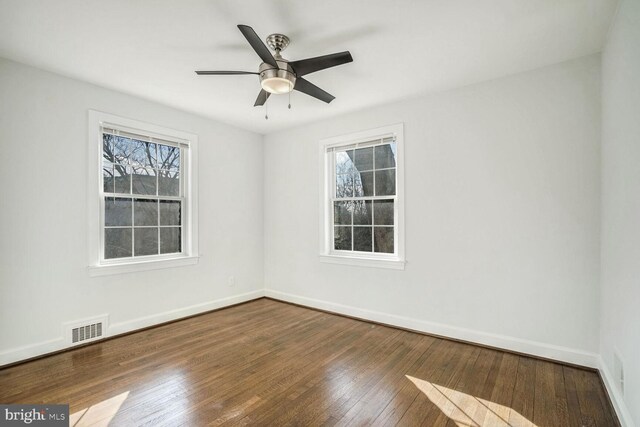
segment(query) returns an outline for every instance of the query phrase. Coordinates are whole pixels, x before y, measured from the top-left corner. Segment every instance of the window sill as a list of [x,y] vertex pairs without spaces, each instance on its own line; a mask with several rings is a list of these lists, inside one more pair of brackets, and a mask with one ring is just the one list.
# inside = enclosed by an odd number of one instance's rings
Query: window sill
[[149,260],[117,264],[92,265],[88,267],[89,275],[92,277],[137,272],[184,266],[197,264],[199,260],[199,256],[182,256],[179,257],[164,259]]
[[320,254],[320,261],[324,263],[347,265],[363,267],[383,268],[388,269],[404,270],[406,261],[398,259],[383,259],[347,256],[339,255],[332,255]]

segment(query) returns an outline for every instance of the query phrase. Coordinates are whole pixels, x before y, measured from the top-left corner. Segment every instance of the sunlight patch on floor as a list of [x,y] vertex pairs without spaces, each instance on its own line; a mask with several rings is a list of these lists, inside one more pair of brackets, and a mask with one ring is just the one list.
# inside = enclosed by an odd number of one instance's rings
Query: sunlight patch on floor
[[458,427],[537,427],[536,425],[511,408],[442,386],[407,375],[405,376],[414,383],[419,390],[449,418],[456,423]]
[[115,416],[123,403],[127,398],[130,392],[128,391],[100,402],[82,410],[76,412],[70,415],[70,426],[74,427],[93,426],[108,426],[111,421]]

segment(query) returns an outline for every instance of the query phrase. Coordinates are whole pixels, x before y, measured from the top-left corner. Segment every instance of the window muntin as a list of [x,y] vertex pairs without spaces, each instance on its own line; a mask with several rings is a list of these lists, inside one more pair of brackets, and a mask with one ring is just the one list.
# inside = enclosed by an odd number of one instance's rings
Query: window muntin
[[331,172],[331,184],[330,199],[332,210],[330,219],[331,237],[331,248],[330,253],[386,256],[398,254],[397,227],[397,144],[394,136],[379,138],[355,144],[346,144],[329,147],[327,151]]
[[102,131],[102,213],[102,237],[101,259],[108,261],[118,261],[154,257],[170,254],[184,254],[184,219],[185,195],[183,178],[186,167],[184,161],[186,148],[180,144],[159,140],[155,143],[152,137],[132,134],[103,126]]

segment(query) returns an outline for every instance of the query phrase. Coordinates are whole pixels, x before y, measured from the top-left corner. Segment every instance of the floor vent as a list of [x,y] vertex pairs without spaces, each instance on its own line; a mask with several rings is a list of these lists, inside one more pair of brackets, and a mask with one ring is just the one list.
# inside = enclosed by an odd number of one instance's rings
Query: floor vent
[[65,325],[65,334],[67,338],[67,342],[72,345],[93,341],[104,337],[106,332],[108,316],[101,316],[93,318],[67,323]]

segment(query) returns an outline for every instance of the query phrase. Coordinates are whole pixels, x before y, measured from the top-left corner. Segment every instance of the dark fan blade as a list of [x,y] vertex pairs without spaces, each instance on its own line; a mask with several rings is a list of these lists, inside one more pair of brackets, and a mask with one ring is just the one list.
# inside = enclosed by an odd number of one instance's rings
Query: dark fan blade
[[262,89],[259,94],[255,102],[254,106],[261,106],[265,104],[270,95],[271,94],[263,89]]
[[251,27],[244,25],[238,25],[239,30],[240,30],[254,50],[262,60],[262,61],[271,65],[278,68],[277,62],[273,57],[269,50],[256,33]]
[[260,74],[256,72],[238,71],[195,71],[196,74],[201,75],[238,75],[253,74],[257,75]]
[[329,104],[335,97],[323,90],[306,80],[301,77],[297,77],[294,89],[321,100]]
[[293,69],[297,76],[301,76],[312,73],[317,71],[336,66],[351,62],[353,61],[351,54],[347,51],[339,53],[331,54],[318,57],[310,58],[297,61],[289,62],[289,64]]

